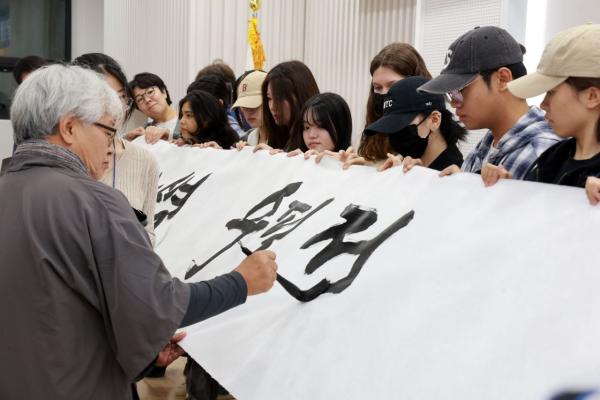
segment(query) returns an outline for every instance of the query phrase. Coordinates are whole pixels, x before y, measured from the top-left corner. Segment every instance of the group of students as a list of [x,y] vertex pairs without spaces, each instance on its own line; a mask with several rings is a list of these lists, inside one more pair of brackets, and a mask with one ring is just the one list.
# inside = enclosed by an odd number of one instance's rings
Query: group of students
[[[555,184],[584,187],[591,205],[600,202],[600,55],[600,25],[588,24],[561,31],[547,45],[536,73],[528,75],[523,62],[524,48],[504,29],[491,26],[474,28],[457,38],[449,47],[441,74],[432,79],[422,58],[412,46],[404,43],[394,43],[383,48],[372,60],[370,68],[372,79],[366,111],[366,123],[357,152],[351,146],[352,119],[347,103],[336,93],[321,93],[310,69],[299,61],[282,62],[267,72],[250,70],[235,81],[233,73],[225,64],[216,63],[200,72],[179,104],[179,123],[170,104],[168,90],[157,75],[139,74],[129,85],[136,107],[152,120],[144,132],[148,141],[157,141],[157,126],[162,139],[174,139],[177,143],[224,148],[251,146],[275,153],[284,151],[293,156],[303,153],[306,159],[313,155],[337,157],[347,167],[358,164],[376,166],[380,171],[401,164],[406,172],[416,165],[439,170],[442,177],[458,171],[480,173],[485,185],[490,187],[500,179],[521,179]],[[486,134],[464,161],[457,144],[467,136],[467,129],[487,129]],[[525,99],[546,93],[540,108],[528,105]],[[458,123],[446,104],[451,105],[462,124]],[[167,135],[164,124],[169,122],[173,127]],[[142,130],[127,133],[128,137],[142,134]]]
[[[410,44],[396,43],[384,47],[373,59],[370,66],[371,82],[366,112],[366,123],[357,152],[351,146],[352,118],[348,105],[342,97],[333,93],[321,93],[311,70],[300,61],[282,62],[268,71],[250,70],[237,79],[226,63],[216,62],[202,69],[175,108],[166,85],[159,76],[148,72],[137,74],[129,83],[119,63],[107,55],[96,53],[81,55],[72,63],[99,72],[120,96],[127,120],[136,108],[148,118],[146,125],[119,133],[110,154],[112,161],[100,175],[103,182],[120,190],[145,219],[146,229],[153,241],[153,219],[158,180],[158,164],[149,152],[129,142],[142,135],[150,144],[165,139],[178,145],[232,149],[254,146],[254,151],[287,152],[290,157],[303,154],[305,158],[330,156],[339,159],[345,168],[355,165],[370,165],[382,170],[401,165],[405,172],[418,165],[438,170],[443,177],[460,171],[480,174],[485,185],[490,186],[502,179],[521,179],[554,184],[584,187],[591,205],[600,201],[600,26],[588,24],[559,32],[547,45],[536,72],[528,76],[523,62],[524,48],[504,29],[491,26],[474,28],[457,38],[448,49],[443,70],[433,80],[420,54]],[[464,160],[457,144],[467,136],[467,129],[487,129],[484,137]],[[541,108],[528,105],[525,99],[545,93]],[[21,69],[15,75],[19,82],[31,71]],[[448,103],[454,108],[461,125],[448,108]]]
[[[395,43],[385,47],[371,60],[370,71],[372,78],[366,110],[366,123],[357,152],[351,147],[352,117],[345,99],[334,93],[321,93],[311,70],[300,61],[282,62],[268,71],[248,71],[237,79],[230,67],[219,61],[202,69],[175,110],[168,90],[162,79],[153,73],[139,73],[129,84],[119,64],[108,56],[96,53],[80,56],[73,62],[100,71],[122,98],[129,117],[135,107],[149,118],[147,124],[122,134],[115,146],[117,172],[133,172],[129,165],[118,168],[128,140],[143,135],[150,144],[162,139],[176,144],[239,150],[247,145],[274,153],[285,151],[291,156],[303,153],[306,159],[313,155],[336,157],[347,168],[352,165],[371,165],[383,170],[401,164],[406,172],[416,164],[438,170],[443,177],[459,171],[480,173],[486,186],[508,178],[584,187],[590,202],[596,205],[600,200],[600,134],[598,130],[600,71],[598,42],[600,26],[588,24],[572,28],[557,34],[547,46],[536,73],[528,75],[523,62],[524,47],[503,29],[491,26],[474,28],[461,36],[449,46],[442,74],[433,79],[419,53],[408,43]],[[487,129],[486,134],[464,161],[457,144],[467,136],[467,129]],[[119,188],[116,181],[131,181],[133,173],[118,180],[113,167],[102,180]],[[145,204],[137,205],[151,217],[153,193],[143,193]],[[546,92],[541,108],[528,106],[525,99]],[[461,123],[457,122],[448,105],[452,106]],[[142,185],[155,182],[147,175]]]

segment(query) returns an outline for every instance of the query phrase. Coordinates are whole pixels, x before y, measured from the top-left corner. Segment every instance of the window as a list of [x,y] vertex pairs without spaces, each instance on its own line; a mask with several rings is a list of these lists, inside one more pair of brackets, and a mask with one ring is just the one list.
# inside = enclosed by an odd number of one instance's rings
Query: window
[[0,118],[7,119],[9,115],[10,101],[17,86],[13,74],[14,65],[22,57],[30,55],[37,55],[53,61],[69,61],[71,45],[71,0],[0,0]]

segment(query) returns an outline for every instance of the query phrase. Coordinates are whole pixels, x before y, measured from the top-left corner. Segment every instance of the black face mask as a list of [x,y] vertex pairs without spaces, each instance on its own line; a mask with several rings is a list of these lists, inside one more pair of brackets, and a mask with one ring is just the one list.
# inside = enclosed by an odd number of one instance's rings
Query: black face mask
[[420,158],[424,153],[428,143],[428,138],[431,131],[429,133],[424,139],[418,135],[418,127],[425,119],[417,125],[412,124],[405,127],[405,128],[398,132],[388,135],[388,139],[391,147],[401,155],[405,157],[409,156],[413,158]]
[[383,94],[375,93],[374,91],[373,96],[373,102],[375,114],[379,117],[383,115],[383,109],[384,99],[385,95]]

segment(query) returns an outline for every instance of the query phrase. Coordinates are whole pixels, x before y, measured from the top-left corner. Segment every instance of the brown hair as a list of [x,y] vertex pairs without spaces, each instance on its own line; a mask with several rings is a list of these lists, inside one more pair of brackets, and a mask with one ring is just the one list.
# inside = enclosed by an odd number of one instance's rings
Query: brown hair
[[[304,103],[310,98],[320,92],[313,74],[305,64],[299,61],[287,61],[279,64],[269,71],[264,80],[261,88],[262,100],[263,127],[269,146],[280,149],[287,149],[290,138],[294,135],[302,135],[302,128],[303,124],[301,112]],[[271,84],[272,99],[275,103],[277,108],[281,108],[283,101],[288,101],[290,108],[290,117],[289,126],[277,126],[268,106],[267,90]]]
[[[370,72],[371,76],[379,67],[386,67],[403,76],[420,76],[431,79],[431,75],[427,68],[423,59],[414,47],[407,43],[393,43],[384,47],[372,60],[370,66]],[[373,161],[385,159],[393,150],[389,145],[387,136],[382,134],[378,134],[371,136],[362,135],[360,145],[358,150],[358,154],[368,160]],[[381,117],[381,111],[375,109],[374,99],[373,97],[374,91],[372,82],[371,82],[367,104],[366,119],[366,125],[369,125]]]
[[[569,77],[565,82],[574,88],[578,92],[582,91],[590,87],[595,87],[600,89],[600,78],[576,77]],[[600,141],[600,119],[598,119],[596,127],[596,132],[597,140]]]
[[221,60],[214,60],[213,63],[206,66],[199,71],[196,76],[195,80],[198,80],[204,76],[209,75],[217,75],[221,76],[228,82],[232,85],[235,83],[236,79],[235,73],[233,71],[230,66],[225,63]]

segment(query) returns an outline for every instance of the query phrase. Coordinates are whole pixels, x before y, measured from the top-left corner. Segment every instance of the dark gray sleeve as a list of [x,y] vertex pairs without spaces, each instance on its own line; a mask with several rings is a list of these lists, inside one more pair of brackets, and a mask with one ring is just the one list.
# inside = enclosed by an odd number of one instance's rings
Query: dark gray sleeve
[[190,297],[186,312],[182,321],[180,327],[191,325],[226,311],[245,302],[247,297],[247,285],[240,273],[233,271],[234,272],[219,276],[211,280],[193,283],[190,283]]

